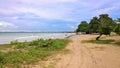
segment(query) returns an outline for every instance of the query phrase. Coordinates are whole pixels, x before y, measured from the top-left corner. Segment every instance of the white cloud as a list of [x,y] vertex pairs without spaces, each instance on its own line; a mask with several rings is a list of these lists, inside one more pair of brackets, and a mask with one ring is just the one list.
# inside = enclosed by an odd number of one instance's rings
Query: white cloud
[[17,28],[17,26],[13,24],[3,21],[0,21],[0,28],[4,27],[8,27]]
[[[106,13],[110,14],[110,12],[114,12],[115,13],[116,9],[118,13],[118,11],[120,6],[120,2],[119,1],[111,0],[99,0],[101,1],[93,0],[13,0],[1,0],[0,3],[0,16],[2,20],[4,20],[9,21],[5,23],[2,23],[2,25],[0,20],[0,27],[11,27],[16,25],[9,23],[12,22],[16,23],[19,27],[23,27],[27,26],[27,27],[32,28],[32,26],[39,26],[44,27],[51,22],[56,22],[56,25],[50,24],[54,26],[52,27],[56,27],[60,24],[56,21],[61,21],[60,25],[61,24],[65,24],[63,22],[67,21],[68,23],[72,21],[72,22],[76,23],[74,24],[72,25],[76,25],[77,22],[80,22],[82,20],[87,20],[87,21],[92,17],[99,14]],[[71,29],[73,29],[77,26],[72,26],[71,22],[67,27]],[[117,12],[116,15],[119,15]],[[2,21],[3,22],[5,21]],[[47,24],[44,24],[45,23]],[[24,26],[23,25],[24,23]]]
[[[32,0],[17,0],[13,1],[10,1],[11,7],[10,7],[7,5],[5,5],[9,7],[9,8],[4,9],[6,8],[2,7],[4,8],[0,8],[0,13],[7,15],[8,15],[23,14],[21,13],[26,14],[30,13],[35,15],[41,18],[52,19],[54,20],[55,19],[67,21],[75,21],[75,19],[70,17],[66,17],[70,14],[71,11],[69,11],[73,9],[69,7],[64,4],[65,3],[74,3],[78,1],[79,0],[34,0],[36,1]],[[12,18],[15,19],[19,19],[16,17]],[[15,7],[14,5],[15,3]]]
[[8,15],[14,14],[19,13],[10,8],[9,9],[7,8],[0,8],[0,13]]
[[70,13],[66,11],[68,11],[68,10],[64,8],[63,9],[67,10],[65,11],[59,11],[59,8],[58,10],[56,9],[47,9],[49,8],[45,9],[46,8],[42,9],[40,8],[36,8],[22,7],[17,8],[19,7],[15,8],[14,9],[14,10],[20,13],[29,14],[30,13],[35,15],[41,18],[49,19],[53,19],[54,21],[54,19],[68,21],[77,21],[72,18],[68,17],[65,17]]
[[[86,16],[89,15],[94,15],[96,12],[96,16],[97,14],[106,13],[111,11],[115,8],[114,7],[110,8],[98,9],[100,8],[105,4],[107,4],[111,1],[107,0],[104,0],[106,1],[102,0],[98,2],[100,3],[96,3],[99,1],[91,0],[92,1],[84,0],[34,0],[36,1],[32,0],[16,0],[14,1],[10,1],[11,7],[4,9],[6,8],[0,8],[0,13],[5,14],[14,14],[12,15],[17,14],[26,14],[30,13],[35,15],[41,18],[51,19],[55,19],[67,21],[74,21],[76,22],[78,18],[82,18],[82,15]],[[17,19],[17,17],[12,18],[15,19]],[[74,13],[74,16],[71,15]],[[14,5],[15,3],[15,7]]]
[[109,7],[107,8],[99,9],[95,11],[98,15],[99,14],[107,13],[111,12],[117,8],[115,7]]
[[42,9],[32,8],[21,7],[19,8],[15,8],[15,10],[21,13],[25,13],[25,14],[29,13],[36,14],[34,15],[38,16],[42,18],[46,18],[51,19],[60,17],[62,15],[58,15],[60,14],[58,13],[53,10]]
[[72,2],[76,2],[78,0],[34,0],[36,1],[32,0],[18,0],[20,1],[17,0],[17,2],[19,2],[29,4],[36,4],[43,5],[50,4],[59,3]]
[[12,16],[14,17],[10,17],[14,20],[16,20],[20,18],[17,16]]

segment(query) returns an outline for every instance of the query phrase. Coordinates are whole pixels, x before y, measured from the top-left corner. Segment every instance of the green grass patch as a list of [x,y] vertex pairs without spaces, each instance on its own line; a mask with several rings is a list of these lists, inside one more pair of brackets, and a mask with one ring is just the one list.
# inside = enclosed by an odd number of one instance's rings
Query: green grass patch
[[114,44],[118,45],[119,46],[120,46],[120,42],[115,42]]
[[83,42],[87,42],[90,43],[103,44],[110,44],[114,42],[116,40],[88,40]]
[[20,64],[26,65],[27,64],[32,64],[38,61],[39,60],[43,60],[49,56],[58,52],[59,51],[65,50],[64,49],[68,43],[69,41],[70,40],[62,39],[48,39],[46,40],[40,39],[36,40],[29,42],[24,41],[26,42],[20,42],[16,40],[11,42],[12,43],[7,46],[6,45],[0,46],[1,50],[3,48],[12,48],[13,45],[14,49],[15,50],[11,50],[6,53],[7,52],[3,53],[5,52],[0,52],[0,68],[9,67],[13,68],[16,67],[20,67]]
[[111,40],[113,39],[110,39],[106,40],[83,40],[82,43],[89,43],[102,44],[111,44],[115,45],[120,46],[120,42],[119,41]]

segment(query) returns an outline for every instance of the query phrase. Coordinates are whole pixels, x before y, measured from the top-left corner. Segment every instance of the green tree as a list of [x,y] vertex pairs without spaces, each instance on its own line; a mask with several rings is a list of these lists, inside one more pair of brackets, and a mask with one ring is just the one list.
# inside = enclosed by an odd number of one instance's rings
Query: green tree
[[116,20],[114,21],[117,23],[117,27],[116,25],[114,32],[115,30],[115,34],[116,32],[119,36],[120,34],[120,18],[119,18]]
[[114,28],[116,24],[115,23],[112,19],[113,18],[110,18],[108,14],[101,14],[99,19],[100,29],[100,36],[97,37],[96,40],[100,40],[99,39],[103,34],[107,35],[111,35],[109,34],[113,31],[113,27]]
[[89,32],[92,33],[98,33],[99,31],[99,25],[98,18],[97,17],[93,17],[93,20],[92,18],[89,24]]
[[76,32],[88,32],[88,28],[89,24],[85,21],[81,21],[81,23],[79,24],[77,29]]

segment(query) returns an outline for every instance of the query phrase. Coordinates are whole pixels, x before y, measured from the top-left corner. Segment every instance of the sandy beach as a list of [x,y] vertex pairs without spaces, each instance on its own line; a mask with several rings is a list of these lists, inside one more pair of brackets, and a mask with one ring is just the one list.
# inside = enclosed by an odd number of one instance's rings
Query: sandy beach
[[[120,47],[118,46],[116,46],[112,44],[98,44],[88,43],[84,43],[81,41],[86,40],[94,39],[98,36],[96,35],[74,35],[68,38],[68,39],[72,41],[67,45],[66,49],[70,50],[66,53],[64,54],[58,53],[56,56],[56,54],[50,57],[46,60],[45,61],[41,61],[39,62],[34,65],[30,65],[30,68],[120,68]],[[117,41],[120,41],[120,36],[113,36],[104,38],[105,39],[113,39]]]
[[[55,68],[120,68],[120,47],[107,44],[100,44],[84,43],[80,42],[83,40],[93,39],[98,35],[76,35],[69,38],[69,39],[73,41],[69,43],[67,47],[68,50],[69,48],[70,52],[70,53],[63,55],[59,55],[60,60],[55,64]],[[116,36],[118,37],[113,37],[112,38],[112,39],[116,39],[117,38],[117,40],[120,40],[120,37]],[[109,37],[107,38],[111,38],[111,37]]]

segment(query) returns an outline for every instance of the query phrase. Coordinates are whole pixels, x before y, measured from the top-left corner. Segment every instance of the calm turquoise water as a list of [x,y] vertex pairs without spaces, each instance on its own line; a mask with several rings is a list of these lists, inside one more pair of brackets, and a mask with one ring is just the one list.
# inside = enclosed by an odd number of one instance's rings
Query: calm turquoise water
[[60,38],[58,39],[64,38],[68,36],[75,34],[73,33],[37,33],[33,32],[32,34],[32,32],[30,33],[26,32],[22,33],[18,32],[20,33],[16,32],[1,32],[0,35],[0,44],[9,44],[11,41],[16,40],[20,41],[21,42],[26,41],[30,41],[40,38],[47,39],[51,39],[49,38],[53,39]]

